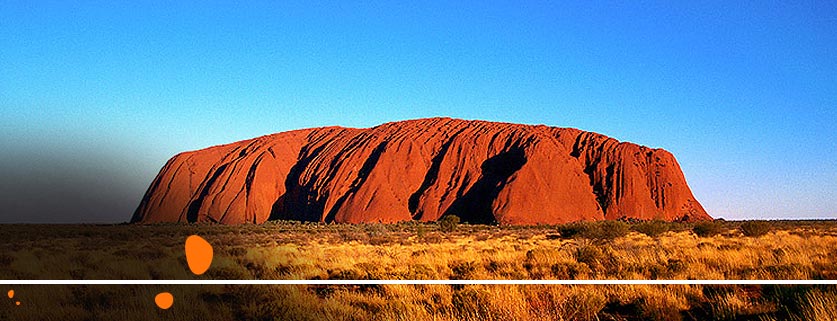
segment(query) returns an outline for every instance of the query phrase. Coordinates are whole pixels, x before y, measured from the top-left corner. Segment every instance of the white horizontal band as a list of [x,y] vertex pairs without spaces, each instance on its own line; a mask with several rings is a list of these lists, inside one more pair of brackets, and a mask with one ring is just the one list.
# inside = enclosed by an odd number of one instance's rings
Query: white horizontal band
[[782,285],[837,285],[837,280],[0,280],[0,284],[7,285],[386,285],[508,285],[767,285],[771,284]]

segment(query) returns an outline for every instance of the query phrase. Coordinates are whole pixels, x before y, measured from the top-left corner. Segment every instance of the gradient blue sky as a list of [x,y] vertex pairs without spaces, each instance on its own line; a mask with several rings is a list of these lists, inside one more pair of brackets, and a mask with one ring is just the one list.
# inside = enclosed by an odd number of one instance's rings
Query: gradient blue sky
[[4,210],[0,222],[120,222],[128,220],[149,183],[166,160],[176,153],[286,130],[327,125],[367,127],[390,121],[441,116],[581,128],[653,147],[666,148],[676,154],[694,194],[713,216],[728,218],[837,218],[837,6],[834,1],[660,2],[555,3],[531,1],[440,1],[432,3],[368,2],[357,4],[304,1],[180,4],[146,1],[119,2],[1,1],[0,6],[0,197]]

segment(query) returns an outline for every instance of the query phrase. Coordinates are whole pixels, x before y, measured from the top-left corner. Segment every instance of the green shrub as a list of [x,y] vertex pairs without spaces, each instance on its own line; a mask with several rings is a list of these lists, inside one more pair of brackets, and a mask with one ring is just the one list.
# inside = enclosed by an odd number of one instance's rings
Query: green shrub
[[424,225],[425,224],[418,223],[420,224],[416,225],[415,231],[416,233],[416,237],[420,239],[424,238],[426,234],[426,229]]
[[621,221],[609,220],[602,220],[604,221],[592,222],[576,222],[562,225],[558,227],[558,231],[563,238],[572,238],[579,237],[593,240],[608,241],[627,235],[629,231],[629,225]]
[[697,236],[702,237],[709,237],[714,236],[719,234],[723,231],[723,227],[720,223],[713,221],[704,221],[695,224],[692,230]]
[[740,229],[745,236],[754,237],[758,237],[766,234],[771,231],[772,227],[771,224],[765,221],[746,221],[741,224]]
[[661,220],[652,220],[638,223],[633,225],[632,228],[634,231],[653,237],[657,236],[665,232],[669,231],[669,224]]
[[619,221],[609,220],[606,220],[595,223],[597,227],[596,231],[591,238],[605,240],[612,240],[627,235],[629,231],[629,227],[626,223]]
[[585,244],[577,248],[573,254],[577,262],[586,264],[592,268],[597,267],[601,262],[604,258],[604,254],[601,249],[597,246],[589,244]]
[[573,223],[565,224],[558,226],[557,230],[561,237],[566,239],[575,237],[580,235],[586,228],[587,223],[579,222]]
[[450,215],[443,217],[439,222],[439,223],[441,231],[447,233],[452,232],[456,230],[460,222],[460,218],[458,216],[454,215]]

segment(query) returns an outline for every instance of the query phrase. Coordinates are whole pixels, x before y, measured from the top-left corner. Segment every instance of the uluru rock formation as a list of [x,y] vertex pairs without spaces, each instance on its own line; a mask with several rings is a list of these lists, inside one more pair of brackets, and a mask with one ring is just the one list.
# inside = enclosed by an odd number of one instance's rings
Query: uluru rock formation
[[327,127],[290,131],[179,154],[170,159],[153,181],[132,218],[132,222],[178,222],[261,223],[272,219],[356,223],[363,222],[434,221],[445,215],[457,215],[467,222],[510,224],[553,224],[573,221],[630,218],[640,219],[689,220],[711,219],[692,194],[673,155],[665,150],[645,147],[577,129],[440,118],[432,118],[388,123],[366,129]]

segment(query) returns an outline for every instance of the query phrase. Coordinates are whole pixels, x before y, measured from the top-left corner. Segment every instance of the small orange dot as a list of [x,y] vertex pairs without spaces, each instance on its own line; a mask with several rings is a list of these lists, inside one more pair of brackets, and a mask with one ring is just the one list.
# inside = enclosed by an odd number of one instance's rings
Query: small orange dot
[[16,301],[16,305],[18,306],[22,303],[20,301]]
[[163,292],[158,294],[157,294],[155,298],[155,302],[159,308],[163,309],[167,309],[171,307],[173,304],[173,295],[168,292]]

